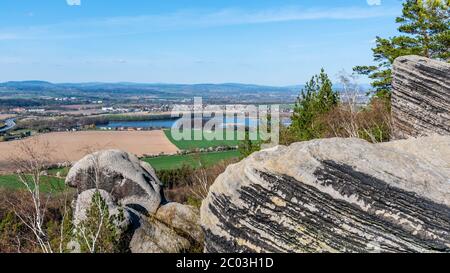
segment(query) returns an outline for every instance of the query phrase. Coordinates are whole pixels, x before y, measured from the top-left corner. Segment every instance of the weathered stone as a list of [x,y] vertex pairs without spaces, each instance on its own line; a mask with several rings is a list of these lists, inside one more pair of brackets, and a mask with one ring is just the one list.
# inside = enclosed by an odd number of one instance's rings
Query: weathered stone
[[124,221],[116,223],[121,233],[121,245],[129,245],[131,251],[137,253],[172,253],[202,250],[204,237],[200,224],[199,212],[196,208],[175,203],[166,203],[160,184],[153,169],[148,163],[140,162],[138,158],[125,152],[114,150],[109,150],[92,154],[87,156],[75,164],[66,178],[66,182],[69,186],[76,187],[79,193],[75,205],[74,223],[77,225],[86,218],[86,210],[92,206],[92,198],[97,189],[105,201],[111,216],[123,213]]
[[396,59],[393,66],[392,112],[393,128],[394,137],[399,138],[426,136],[434,134],[450,135],[450,64],[448,63],[417,56],[404,56]]
[[173,229],[177,230],[178,233],[189,239],[192,244],[202,245],[204,240],[204,235],[200,223],[200,214],[198,209],[194,207],[173,202],[164,205],[160,207],[154,217],[163,223],[169,226]]
[[72,187],[76,187],[79,193],[96,188],[104,190],[109,193],[116,202],[122,205],[127,206],[143,214],[148,215],[154,214],[164,199],[159,181],[156,176],[154,171],[148,163],[142,162],[135,156],[118,150],[107,150],[88,155],[76,163],[71,169],[66,179],[66,184]]
[[200,226],[200,217],[198,209],[180,204],[176,203],[169,203],[160,207],[155,215],[150,218],[142,218],[140,227],[135,232],[130,244],[130,248],[133,253],[173,253],[197,251],[202,249],[204,238],[203,232]]
[[[201,222],[206,234],[205,252],[450,252],[450,160],[450,136],[435,136],[376,145],[357,139],[334,139],[318,140],[294,144],[288,147],[281,146],[256,153],[237,164],[231,166],[217,178],[201,208]],[[434,154],[430,148],[439,151]]]
[[[110,217],[119,216],[121,213],[124,219],[121,222],[115,223],[119,229],[119,231],[124,232],[128,230],[131,224],[131,220],[130,213],[125,209],[119,207],[113,200],[113,199],[109,193],[103,190],[98,190],[98,192],[103,200],[105,201]],[[73,222],[77,227],[81,222],[86,220],[86,212],[93,206],[92,201],[93,197],[97,190],[92,189],[83,192],[78,195],[75,206],[75,210],[73,218]],[[117,217],[117,219],[122,218],[122,217]]]
[[186,238],[179,234],[176,230],[154,218],[148,218],[142,222],[140,227],[135,231],[130,243],[130,249],[132,253],[178,253],[187,251],[191,246],[191,242]]

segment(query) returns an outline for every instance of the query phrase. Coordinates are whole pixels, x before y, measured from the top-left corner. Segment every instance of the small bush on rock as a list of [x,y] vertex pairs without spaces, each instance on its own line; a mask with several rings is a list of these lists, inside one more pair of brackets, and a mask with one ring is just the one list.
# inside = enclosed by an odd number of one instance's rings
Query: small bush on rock
[[123,211],[116,215],[110,215],[109,209],[105,200],[97,190],[92,197],[91,207],[86,212],[86,218],[77,224],[75,231],[75,237],[80,249],[78,250],[81,252],[96,253],[117,253],[122,251],[120,243],[121,232],[117,226],[117,224],[123,221],[124,217]]

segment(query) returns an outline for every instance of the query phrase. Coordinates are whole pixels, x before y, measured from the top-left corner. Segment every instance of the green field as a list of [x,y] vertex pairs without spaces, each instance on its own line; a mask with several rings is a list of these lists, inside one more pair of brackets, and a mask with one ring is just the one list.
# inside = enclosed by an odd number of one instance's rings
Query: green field
[[[194,140],[194,130],[191,130],[191,140],[176,140],[173,138],[170,130],[165,130],[164,132],[169,140],[181,150],[190,150],[198,148],[205,148],[223,146],[227,146],[231,147],[239,145],[239,140],[226,140],[226,132],[223,133],[223,140],[215,140],[209,141],[204,138],[212,137],[214,133],[210,132],[203,132],[202,140]],[[236,136],[236,132],[233,131],[234,134],[233,139],[237,139]]]
[[[151,164],[155,170],[159,171],[162,170],[171,170],[180,168],[185,165],[195,168],[202,166],[211,166],[218,163],[223,160],[234,159],[239,157],[239,152],[236,150],[230,150],[232,151],[215,152],[195,154],[183,155],[163,156],[152,158],[143,158],[142,160]],[[43,176],[41,179],[42,182],[41,187],[41,191],[46,193],[53,192],[59,192],[65,189],[64,178],[67,174],[70,168],[61,168],[57,169],[51,169],[47,171],[49,176]],[[10,175],[0,175],[0,188],[15,189],[24,189],[25,187],[20,181],[17,175],[12,174]],[[61,178],[55,177],[59,171]]]
[[[65,188],[64,179],[52,177],[44,176],[42,177],[41,178],[41,185],[40,190],[47,193],[51,192],[55,192],[61,191]],[[25,189],[25,186],[22,184],[17,175],[0,175],[0,187],[2,188],[13,189]]]
[[[181,168],[184,164],[195,168],[202,166],[211,166],[223,160],[238,158],[239,156],[239,152],[234,150],[231,151],[217,152],[183,155],[163,156],[152,158],[143,158],[142,160],[151,164],[155,170],[171,170]],[[60,169],[52,169],[47,171],[50,176],[43,176],[41,179],[42,182],[41,187],[41,191],[46,193],[53,192],[59,192],[65,189],[64,178],[58,178],[54,177],[58,171],[62,177],[65,177],[70,169],[68,168],[62,168]],[[10,175],[0,175],[0,188],[15,189],[24,189],[25,187],[20,181],[17,175],[12,174]]]
[[57,168],[51,169],[47,171],[48,175],[52,176],[56,176],[59,171],[59,176],[62,177],[66,177],[70,169],[69,167],[65,167],[63,168]]
[[205,166],[210,166],[215,164],[223,160],[231,159],[239,157],[239,151],[234,151],[216,152],[197,154],[184,155],[164,156],[153,158],[144,158],[143,160],[151,164],[155,170],[167,170],[176,169],[186,165],[196,168],[202,165]]

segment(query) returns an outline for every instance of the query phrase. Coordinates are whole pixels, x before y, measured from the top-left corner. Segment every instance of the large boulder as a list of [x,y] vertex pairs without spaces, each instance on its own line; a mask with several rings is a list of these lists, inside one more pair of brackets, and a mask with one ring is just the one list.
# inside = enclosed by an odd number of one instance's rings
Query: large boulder
[[142,222],[141,226],[135,231],[130,243],[130,249],[132,253],[177,253],[186,252],[190,248],[190,244],[189,240],[181,236],[174,230],[160,222],[154,219],[148,219],[148,221]]
[[197,208],[176,203],[169,203],[160,207],[155,215],[142,221],[140,226],[136,231],[133,236],[130,244],[130,248],[133,253],[168,253],[191,252],[199,252],[203,250],[204,235],[200,225],[200,216]]
[[77,188],[78,194],[90,189],[100,189],[106,191],[113,197],[116,202],[147,215],[155,213],[164,199],[161,184],[155,174],[155,172],[149,164],[141,161],[134,155],[118,150],[107,150],[88,155],[76,163],[70,170],[66,179],[66,185]]
[[169,203],[160,207],[157,213],[152,217],[142,221],[140,226],[136,231],[133,236],[130,244],[130,248],[133,253],[174,253],[199,252],[203,251],[204,236],[200,226],[200,216],[197,208],[176,203]]
[[172,202],[173,203],[168,203],[160,207],[154,217],[161,222],[175,230],[180,234],[181,234],[195,244],[203,244],[204,239],[204,235],[200,223],[200,217],[199,210],[194,207]]
[[423,136],[428,136],[433,134],[450,135],[450,64],[448,63],[417,56],[404,56],[396,59],[393,65],[392,112],[393,128],[393,133],[396,138],[403,138]]
[[78,195],[74,205],[74,215],[73,222],[76,227],[86,219],[86,212],[92,205],[93,195],[98,191],[107,206],[110,216],[119,215],[124,217],[116,217],[122,221],[115,223],[121,233],[121,245],[127,245],[129,250],[136,253],[171,253],[197,251],[202,250],[204,237],[200,224],[199,210],[193,207],[180,204],[167,202],[164,197],[160,183],[153,169],[148,163],[142,162],[135,156],[118,150],[108,150],[91,154],[82,159],[73,166],[66,179],[66,184],[77,189]]
[[205,232],[205,252],[212,252],[442,252],[450,252],[450,136],[434,137],[399,141],[386,144],[371,144],[361,139],[334,139],[318,140],[294,144],[288,147],[280,146],[256,153],[237,164],[231,166],[215,181],[201,207],[201,222]]

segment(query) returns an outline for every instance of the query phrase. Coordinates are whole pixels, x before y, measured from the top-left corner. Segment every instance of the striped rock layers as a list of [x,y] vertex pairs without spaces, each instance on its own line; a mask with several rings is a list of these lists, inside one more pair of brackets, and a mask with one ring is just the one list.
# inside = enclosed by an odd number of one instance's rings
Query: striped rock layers
[[392,112],[393,124],[393,133],[395,138],[406,138],[411,137],[426,136],[434,134],[450,135],[450,64],[448,63],[417,56],[404,56],[396,59],[393,66]]

